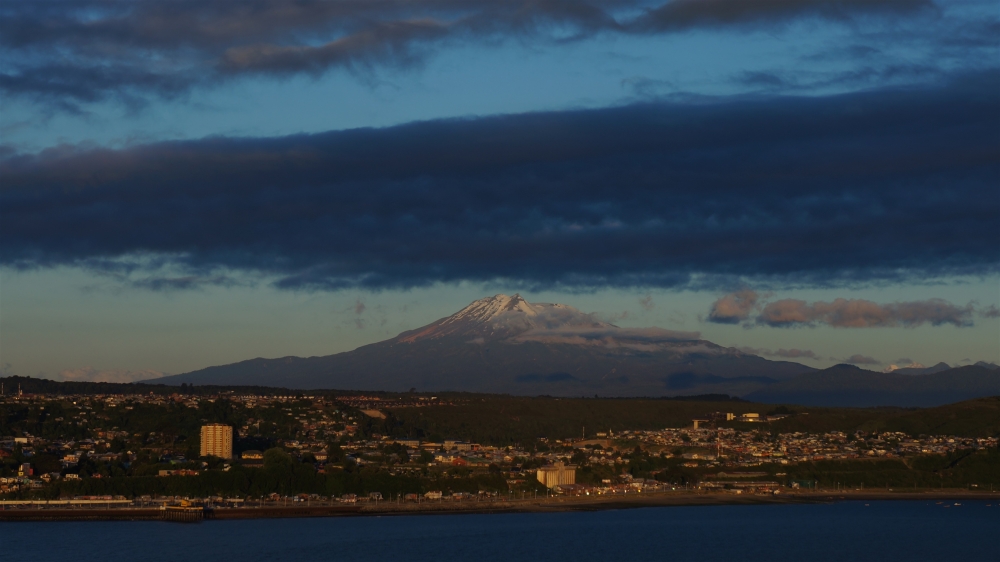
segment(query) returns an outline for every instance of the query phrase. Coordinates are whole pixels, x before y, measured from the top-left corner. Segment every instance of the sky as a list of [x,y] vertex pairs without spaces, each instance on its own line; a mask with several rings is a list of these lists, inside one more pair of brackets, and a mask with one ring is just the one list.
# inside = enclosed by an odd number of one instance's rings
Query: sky
[[328,355],[383,340],[451,314],[479,297],[518,292],[531,302],[562,302],[624,327],[652,326],[698,332],[712,342],[819,368],[846,362],[877,371],[895,365],[1000,361],[1000,14],[994,1],[894,0],[376,0],[205,2],[180,0],[70,1],[0,3],[0,368],[3,374],[74,380],[138,380],[257,357]]

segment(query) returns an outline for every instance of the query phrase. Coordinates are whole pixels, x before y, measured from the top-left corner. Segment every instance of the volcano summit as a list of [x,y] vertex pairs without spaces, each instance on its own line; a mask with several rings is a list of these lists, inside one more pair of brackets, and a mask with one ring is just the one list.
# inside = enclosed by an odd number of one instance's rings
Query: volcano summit
[[472,302],[457,313],[389,340],[360,347],[352,351],[322,357],[258,359],[209,368],[156,380],[168,384],[264,385],[291,388],[330,388],[360,390],[404,391],[414,388],[424,391],[464,391],[540,395],[654,396],[711,393],[745,394],[814,369],[796,363],[772,361],[700,339],[698,332],[680,332],[654,328],[622,328],[563,304],[529,303],[518,295],[497,295]]
[[699,334],[695,332],[675,332],[656,328],[638,329],[624,329],[599,320],[572,307],[560,304],[529,303],[517,294],[510,296],[500,294],[475,301],[457,313],[420,329],[403,333],[393,341],[413,343],[428,339],[457,337],[472,343],[484,344],[488,342],[508,341],[512,343],[536,342],[613,347],[627,347],[650,350],[656,348],[658,344],[670,344],[675,348],[686,342],[698,342]]

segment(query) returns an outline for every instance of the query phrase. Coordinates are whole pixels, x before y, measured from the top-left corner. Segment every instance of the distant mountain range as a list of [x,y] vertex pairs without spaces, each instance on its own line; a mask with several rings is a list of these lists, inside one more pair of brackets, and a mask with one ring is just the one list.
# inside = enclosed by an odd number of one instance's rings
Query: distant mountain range
[[[833,403],[869,404],[871,398],[881,405],[907,405],[942,404],[972,397],[1000,394],[1000,371],[986,367],[967,367],[926,375],[870,372],[846,365],[820,371],[794,362],[770,360],[700,339],[698,333],[670,331],[658,328],[629,329],[603,322],[572,307],[560,304],[529,303],[519,296],[496,295],[473,302],[455,314],[391,339],[327,357],[255,359],[147,381],[168,384],[256,385],[306,389],[315,388],[399,391],[455,391],[564,396],[667,396],[709,394],[729,394],[759,401],[813,403],[826,393]],[[898,386],[898,401],[890,396]]]
[[[890,366],[881,372],[885,373],[891,373],[913,375],[923,375],[937,373],[954,368],[945,362],[940,362],[930,367],[926,367],[918,363],[914,363],[904,367],[899,367],[895,365],[888,365]],[[980,361],[973,366],[983,367],[989,370],[1000,368],[997,364]]]
[[874,406],[928,407],[941,405],[980,397],[1000,395],[1000,367],[975,365],[954,368],[923,374],[880,373],[864,370],[852,365],[838,365],[824,370],[798,376],[792,379],[778,382],[743,396],[747,400],[769,403],[790,403],[815,406],[867,407]]

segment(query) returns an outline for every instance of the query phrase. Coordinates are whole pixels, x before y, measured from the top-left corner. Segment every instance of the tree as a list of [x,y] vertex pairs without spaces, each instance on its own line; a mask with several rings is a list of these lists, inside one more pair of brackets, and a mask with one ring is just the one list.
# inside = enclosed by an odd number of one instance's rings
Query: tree
[[84,453],[80,458],[77,464],[76,471],[80,476],[84,478],[88,477],[92,474],[96,473],[98,468],[96,462],[91,459],[87,453]]
[[266,450],[263,455],[264,459],[264,466],[265,470],[275,470],[290,469],[294,463],[294,459],[281,448],[274,448]]
[[341,446],[340,441],[331,441],[327,447],[327,461],[333,463],[342,462],[346,455]]
[[31,463],[37,475],[54,472],[60,472],[62,468],[60,460],[53,455],[43,453],[35,455],[31,459]]

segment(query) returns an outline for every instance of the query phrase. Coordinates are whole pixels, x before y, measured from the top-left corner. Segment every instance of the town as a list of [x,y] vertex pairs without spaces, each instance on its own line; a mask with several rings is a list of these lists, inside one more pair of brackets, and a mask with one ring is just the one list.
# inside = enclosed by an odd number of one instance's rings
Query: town
[[[922,469],[920,464],[997,451],[997,437],[911,434],[899,431],[779,432],[773,426],[792,415],[806,416],[810,413],[708,411],[681,427],[581,431],[578,436],[558,435],[539,436],[530,442],[511,444],[476,442],[461,434],[408,437],[377,432],[399,409],[455,407],[462,399],[431,396],[300,395],[198,394],[179,391],[168,394],[69,395],[6,393],[0,400],[3,415],[0,438],[0,501],[10,506],[39,501],[174,503],[182,498],[242,502],[335,501],[340,503],[504,500],[561,496],[597,496],[690,491],[732,494],[781,494],[796,490],[886,488],[993,487],[990,475]],[[297,484],[235,484],[230,477],[284,470]]]

